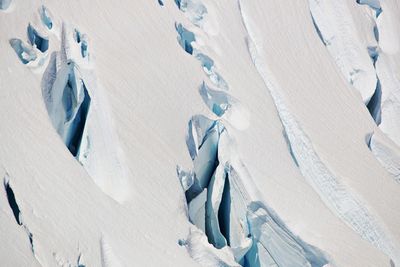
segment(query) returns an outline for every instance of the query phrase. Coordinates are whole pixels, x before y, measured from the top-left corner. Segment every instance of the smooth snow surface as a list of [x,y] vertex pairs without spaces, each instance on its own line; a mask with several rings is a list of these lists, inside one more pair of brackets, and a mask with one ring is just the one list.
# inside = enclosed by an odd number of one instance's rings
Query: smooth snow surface
[[400,266],[400,77],[400,6],[397,0],[254,0],[133,0],[110,1],[0,0],[0,266],[72,266],[79,267],[162,266],[309,267],[354,266]]

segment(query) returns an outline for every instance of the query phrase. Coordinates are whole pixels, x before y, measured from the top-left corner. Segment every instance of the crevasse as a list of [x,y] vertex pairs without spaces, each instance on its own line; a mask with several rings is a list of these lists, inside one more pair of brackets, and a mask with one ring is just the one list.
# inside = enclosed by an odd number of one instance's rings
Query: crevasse
[[324,163],[320,158],[314,148],[311,141],[287,106],[271,73],[261,56],[263,52],[257,44],[257,38],[252,31],[251,23],[245,12],[241,9],[242,19],[248,34],[248,46],[254,64],[270,93],[273,99],[286,134],[288,142],[290,143],[291,153],[302,174],[307,181],[320,196],[327,207],[357,233],[363,238],[388,255],[396,262],[400,259],[400,255],[392,240],[384,228],[376,219],[364,205],[362,200],[357,198],[344,186],[340,182],[335,175]]
[[178,176],[185,191],[188,208],[188,215],[190,222],[197,226],[200,231],[194,231],[194,235],[203,235],[207,238],[207,242],[198,240],[203,245],[193,244],[195,236],[189,237],[185,244],[195,259],[201,258],[197,255],[205,255],[209,253],[215,257],[215,261],[210,260],[211,264],[203,259],[199,261],[207,266],[215,266],[215,264],[225,264],[225,266],[246,266],[250,267],[259,266],[323,266],[328,262],[322,253],[292,234],[272,210],[259,201],[254,200],[254,195],[247,192],[254,190],[251,179],[245,167],[238,157],[232,140],[222,122],[218,120],[214,121],[200,115],[196,115],[189,121],[187,139],[188,149],[193,161],[193,171],[185,172],[178,167]]

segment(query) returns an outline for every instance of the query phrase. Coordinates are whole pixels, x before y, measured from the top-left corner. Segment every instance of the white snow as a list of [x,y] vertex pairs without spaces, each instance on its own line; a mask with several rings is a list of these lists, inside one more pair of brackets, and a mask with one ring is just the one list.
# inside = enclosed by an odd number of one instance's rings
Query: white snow
[[108,1],[0,0],[0,212],[0,266],[258,266],[394,266],[400,263],[400,224],[399,149],[400,138],[398,89],[399,85],[400,10],[396,0],[364,0],[334,1],[300,0],[291,2],[272,0],[235,1],[223,0],[134,0]]

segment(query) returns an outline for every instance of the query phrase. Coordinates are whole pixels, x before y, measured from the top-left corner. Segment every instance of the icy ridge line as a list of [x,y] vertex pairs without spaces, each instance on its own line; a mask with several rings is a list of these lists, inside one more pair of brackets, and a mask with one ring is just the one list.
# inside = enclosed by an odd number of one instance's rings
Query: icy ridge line
[[351,228],[363,238],[391,257],[394,262],[400,262],[400,253],[389,233],[385,232],[385,227],[375,218],[363,204],[364,201],[355,197],[352,193],[341,184],[339,180],[322,161],[314,149],[312,143],[295,118],[290,111],[279,91],[279,87],[273,79],[273,75],[269,70],[268,66],[259,56],[262,50],[258,45],[256,38],[250,26],[250,20],[240,7],[243,22],[248,34],[248,47],[254,64],[263,80],[273,99],[290,145],[290,149],[294,160],[306,180],[319,195],[327,207]]
[[[398,145],[400,144],[400,126],[394,116],[398,114],[398,110],[400,105],[398,89],[400,83],[395,77],[394,73],[391,53],[387,53],[385,50],[390,50],[390,44],[388,49],[387,40],[383,45],[380,36],[380,30],[386,25],[381,21],[387,19],[386,14],[379,0],[356,0],[357,5],[364,5],[368,7],[365,11],[371,11],[367,15],[372,22],[370,22],[371,31],[368,33],[372,40],[365,48],[361,45],[356,46],[357,41],[350,41],[354,34],[347,31],[335,34],[334,30],[336,24],[341,25],[346,24],[344,17],[335,13],[330,14],[329,7],[333,6],[342,10],[348,13],[345,4],[341,4],[337,1],[328,1],[322,2],[314,0],[310,0],[310,6],[311,16],[317,33],[321,40],[328,50],[345,77],[346,77],[346,68],[358,69],[354,76],[354,80],[360,79],[365,81],[360,85],[354,84],[350,81],[363,95],[362,88],[375,88],[370,98],[365,104],[378,127],[392,140]],[[381,164],[392,176],[396,182],[399,182],[398,176],[400,175],[400,154],[398,154],[397,149],[379,149],[376,145],[368,146],[376,158]],[[376,78],[367,80],[364,75],[366,71],[373,69],[373,74]],[[353,53],[342,53],[340,49],[348,46],[352,48]],[[362,62],[362,67],[356,67]],[[370,61],[365,60],[369,55]],[[362,60],[353,55],[358,55]],[[342,62],[347,62],[348,67]]]

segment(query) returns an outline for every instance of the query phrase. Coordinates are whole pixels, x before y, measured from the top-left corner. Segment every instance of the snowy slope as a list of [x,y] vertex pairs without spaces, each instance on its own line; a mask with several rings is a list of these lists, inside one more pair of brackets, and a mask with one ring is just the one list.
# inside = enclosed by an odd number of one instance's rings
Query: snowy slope
[[[397,135],[397,57],[398,3],[390,0],[356,2],[352,0],[325,1],[227,0],[44,1],[0,0],[0,175],[3,187],[0,193],[0,266],[297,266],[396,266],[400,264],[400,189],[398,181],[400,158]],[[382,90],[382,105],[372,104],[379,82]],[[379,31],[379,42],[374,37],[375,23]],[[381,122],[377,120],[375,109],[381,114]],[[371,57],[379,54],[375,63]]]

